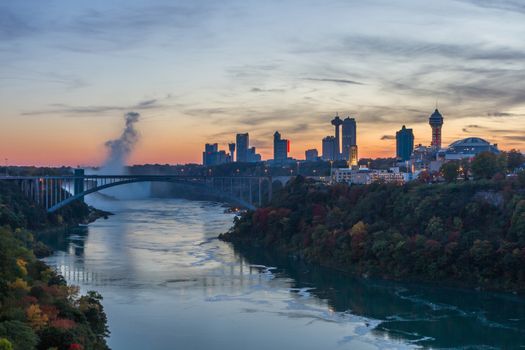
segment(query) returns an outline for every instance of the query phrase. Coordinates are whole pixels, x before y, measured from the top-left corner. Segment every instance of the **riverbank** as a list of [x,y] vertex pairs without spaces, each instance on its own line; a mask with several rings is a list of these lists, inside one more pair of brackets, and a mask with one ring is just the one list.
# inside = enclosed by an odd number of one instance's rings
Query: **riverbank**
[[227,233],[220,235],[220,239],[231,242],[238,247],[246,246],[272,249],[308,262],[367,277],[371,276],[401,281],[419,281],[488,290],[502,291],[523,294],[525,290],[525,225],[525,202],[520,184],[509,181],[490,181],[435,185],[410,184],[405,186],[377,185],[351,187],[344,185],[326,186],[299,177],[275,196],[271,205],[243,215]]
[[106,338],[109,334],[106,317],[102,303],[102,296],[94,291],[81,296],[78,288],[67,284],[64,278],[38,259],[53,253],[50,249],[39,240],[39,235],[31,232],[38,232],[91,222],[101,217],[107,217],[109,213],[90,208],[82,202],[77,202],[53,214],[47,214],[44,209],[30,202],[13,183],[0,183],[0,342],[6,349],[23,350],[56,348],[61,350],[80,349],[104,350],[109,349],[106,343]]

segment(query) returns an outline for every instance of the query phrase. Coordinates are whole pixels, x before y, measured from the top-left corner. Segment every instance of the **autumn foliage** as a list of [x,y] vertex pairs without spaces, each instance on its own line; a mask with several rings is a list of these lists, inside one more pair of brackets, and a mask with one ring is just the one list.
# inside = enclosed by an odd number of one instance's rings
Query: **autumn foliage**
[[243,245],[263,246],[316,263],[365,275],[373,275],[387,278],[444,281],[449,284],[510,291],[525,292],[525,182],[513,180],[487,180],[428,185],[418,182],[402,186],[383,184],[351,187],[343,184],[328,186],[298,177],[276,194],[270,206],[244,214],[226,234],[221,235],[222,239],[233,242],[239,247]]

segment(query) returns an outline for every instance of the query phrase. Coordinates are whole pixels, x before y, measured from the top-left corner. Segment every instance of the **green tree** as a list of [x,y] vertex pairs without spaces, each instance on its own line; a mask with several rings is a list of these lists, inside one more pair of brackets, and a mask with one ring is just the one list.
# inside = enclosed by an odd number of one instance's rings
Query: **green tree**
[[523,164],[525,161],[525,159],[523,155],[519,150],[513,149],[506,153],[507,167],[508,171],[512,171]]
[[444,240],[446,237],[446,231],[442,221],[439,217],[433,216],[429,221],[425,231],[426,236],[432,238],[433,240],[440,241]]
[[470,250],[470,254],[475,262],[482,266],[490,266],[489,262],[493,252],[493,246],[489,241],[485,240],[475,240]]
[[0,338],[0,350],[13,350],[13,347],[10,341],[4,338]]
[[447,162],[442,165],[440,171],[446,182],[454,182],[456,181],[459,174],[459,170],[460,168],[459,163],[456,161],[449,161],[451,162]]
[[31,350],[35,348],[38,342],[38,338],[34,332],[29,326],[22,322],[18,321],[6,321],[1,323],[0,324],[0,337],[4,337],[8,338],[13,346],[14,350]]
[[471,167],[473,174],[476,179],[489,179],[499,172],[503,172],[505,168],[504,158],[490,152],[480,152],[472,161]]
[[520,200],[517,204],[514,210],[511,220],[511,226],[509,230],[510,234],[514,236],[512,237],[521,241],[525,241],[525,200]]
[[521,171],[519,171],[517,175],[518,175],[518,181],[521,187],[525,187],[525,171],[523,170]]
[[79,308],[84,314],[91,327],[91,329],[94,333],[100,342],[104,342],[104,338],[109,336],[110,332],[107,323],[107,317],[104,310],[102,303],[103,297],[98,292],[94,291],[88,291],[87,295],[83,296],[79,299]]

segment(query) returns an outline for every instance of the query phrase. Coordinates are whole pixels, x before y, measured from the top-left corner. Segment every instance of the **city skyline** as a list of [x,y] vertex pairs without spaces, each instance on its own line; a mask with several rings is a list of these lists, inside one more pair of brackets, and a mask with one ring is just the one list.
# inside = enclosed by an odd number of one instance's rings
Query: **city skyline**
[[523,6],[515,1],[490,2],[479,0],[429,2],[401,1],[393,5],[386,1],[348,2],[287,1],[246,4],[240,1],[216,2],[130,1],[94,1],[84,4],[56,0],[48,4],[31,1],[0,4],[0,52],[0,157],[15,165],[99,165],[105,157],[104,142],[119,135],[123,114],[132,111],[142,114],[137,128],[142,136],[128,163],[200,163],[203,145],[210,140],[219,143],[222,149],[240,133],[249,132],[252,143],[266,160],[273,157],[272,135],[277,129],[292,141],[291,157],[303,160],[306,149],[321,149],[321,138],[333,133],[328,121],[336,115],[355,117],[359,124],[359,157],[385,157],[395,155],[395,132],[404,124],[414,130],[415,144],[430,144],[429,116],[437,105],[447,120],[443,128],[443,147],[461,138],[478,136],[498,144],[501,149],[525,148],[525,97],[523,61],[525,46],[520,38],[525,35]]

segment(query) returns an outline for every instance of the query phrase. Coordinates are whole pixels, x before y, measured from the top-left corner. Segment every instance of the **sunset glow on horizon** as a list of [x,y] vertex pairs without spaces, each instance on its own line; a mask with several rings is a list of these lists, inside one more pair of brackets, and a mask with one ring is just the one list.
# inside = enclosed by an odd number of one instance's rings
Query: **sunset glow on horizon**
[[11,165],[70,166],[97,166],[106,158],[105,141],[118,137],[123,125],[123,115],[131,110],[141,114],[137,127],[141,137],[129,160],[129,164],[159,163],[166,164],[201,163],[204,143],[217,143],[224,151],[237,133],[249,133],[251,143],[265,159],[272,158],[272,135],[276,130],[291,141],[291,157],[304,160],[304,150],[313,148],[321,149],[321,138],[335,133],[330,121],[334,115],[356,117],[359,158],[395,157],[395,133],[404,125],[414,130],[416,144],[430,145],[431,133],[428,118],[437,105],[444,118],[443,145],[458,139],[475,136],[483,138],[504,150],[525,149],[525,30],[525,8],[515,1],[447,0],[437,3],[403,0],[394,5],[387,0],[359,1],[225,1],[158,1],[134,0],[75,2],[57,0],[49,1],[6,1],[0,5],[0,157]]

